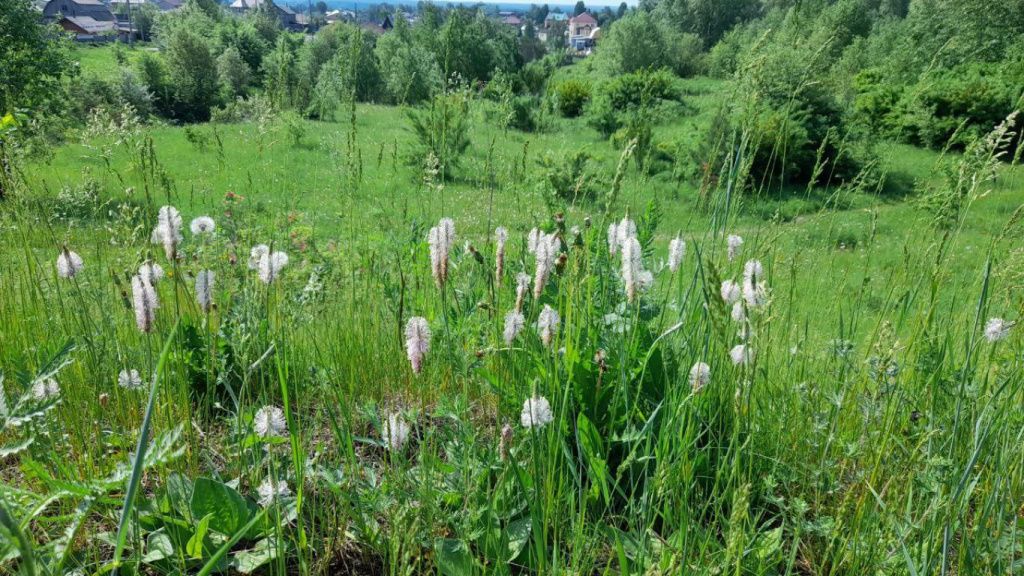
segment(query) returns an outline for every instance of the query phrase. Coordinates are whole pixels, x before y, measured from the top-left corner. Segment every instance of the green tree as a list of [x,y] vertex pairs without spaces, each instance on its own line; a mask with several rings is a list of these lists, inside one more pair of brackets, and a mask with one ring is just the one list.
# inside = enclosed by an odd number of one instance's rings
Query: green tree
[[217,101],[219,83],[216,62],[207,41],[194,32],[184,28],[177,28],[166,41],[167,47],[165,56],[168,75],[168,83],[172,90],[173,114],[176,118],[189,122],[209,120],[210,109]]
[[251,78],[251,70],[242,58],[236,47],[228,47],[217,59],[217,66],[218,76],[223,87],[231,97],[239,96],[245,93]]
[[28,0],[3,0],[0,4],[0,117],[18,107],[41,107],[54,99],[59,100],[61,78],[68,74],[71,69],[69,52],[66,43],[58,36],[38,25],[38,15],[32,8]]
[[404,19],[399,19],[396,23],[393,31],[379,38],[374,51],[380,70],[387,100],[392,103],[417,103],[429,98],[443,86],[442,74],[433,55],[428,52],[426,48],[418,44]]
[[612,25],[608,33],[598,47],[597,52],[598,59],[612,74],[623,74],[645,69],[666,67],[681,75],[690,75],[695,73],[701,50],[701,41],[695,35],[681,33],[670,25],[645,11],[634,11]]
[[587,11],[586,5],[583,0],[578,0],[575,5],[574,10],[574,16],[578,16],[582,14]]

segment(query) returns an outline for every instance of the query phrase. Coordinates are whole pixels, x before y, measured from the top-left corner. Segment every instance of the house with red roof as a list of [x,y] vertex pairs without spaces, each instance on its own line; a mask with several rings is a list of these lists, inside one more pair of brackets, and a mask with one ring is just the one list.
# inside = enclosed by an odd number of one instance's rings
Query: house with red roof
[[587,12],[584,12],[569,19],[568,31],[569,43],[570,48],[577,50],[583,50],[593,46],[594,42],[593,33],[598,27],[598,23],[596,19]]

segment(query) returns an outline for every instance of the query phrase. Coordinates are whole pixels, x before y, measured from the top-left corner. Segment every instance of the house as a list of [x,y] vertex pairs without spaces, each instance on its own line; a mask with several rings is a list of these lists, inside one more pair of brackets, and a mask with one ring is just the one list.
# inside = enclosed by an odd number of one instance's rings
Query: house
[[521,19],[517,16],[513,14],[502,16],[501,23],[512,27],[519,28],[523,23]]
[[83,42],[89,42],[104,41],[111,38],[118,33],[118,24],[116,20],[97,20],[89,16],[62,16],[57,22],[62,29],[70,33],[74,34],[75,40]]
[[373,22],[366,22],[360,26],[364,29],[379,35],[388,32],[394,28],[390,15],[386,15],[380,24]]
[[567,22],[568,18],[565,13],[557,12],[550,12],[545,18],[543,26],[546,29],[550,28],[557,23],[562,23]]
[[570,49],[579,50],[584,50],[593,46],[595,39],[591,37],[594,30],[598,28],[598,21],[586,11],[579,15],[569,19],[568,32]]
[[174,10],[181,7],[185,0],[110,0],[109,3],[111,9],[116,13],[124,13],[128,11],[129,7],[133,10],[148,4],[153,6],[163,12]]
[[95,29],[96,25],[91,22],[116,22],[116,18],[112,11],[103,3],[99,0],[52,0],[44,6],[42,16],[46,22],[59,22],[64,18],[82,19],[87,18],[88,20],[69,21],[67,25],[73,28],[84,30]]
[[350,10],[332,10],[325,13],[325,21],[328,23],[333,23],[341,21],[344,22],[351,22],[355,20],[356,16],[354,12]]
[[236,14],[244,14],[253,11],[264,9],[268,10],[277,17],[282,27],[291,30],[296,30],[301,28],[297,21],[295,12],[289,7],[276,4],[273,0],[234,0],[228,7],[230,11]]

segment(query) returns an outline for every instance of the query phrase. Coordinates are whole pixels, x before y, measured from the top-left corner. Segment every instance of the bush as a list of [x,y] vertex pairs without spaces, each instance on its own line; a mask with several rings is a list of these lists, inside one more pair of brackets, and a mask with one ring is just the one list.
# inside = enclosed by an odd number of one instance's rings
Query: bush
[[907,104],[909,111],[904,123],[905,135],[911,142],[934,148],[941,148],[948,144],[961,149],[969,142],[985,135],[1001,122],[1013,110],[1017,94],[1013,86],[1006,82],[1000,68],[992,64],[972,64],[943,71],[935,78],[925,78],[916,90],[912,89],[908,93],[918,93],[917,98]]
[[559,111],[564,117],[578,117],[582,112],[584,107],[591,97],[591,89],[589,84],[577,79],[569,79],[559,84],[555,91],[556,104]]
[[634,11],[625,17],[615,22],[597,49],[597,59],[613,74],[623,74],[651,68],[667,68],[682,76],[692,75],[699,70],[702,42],[698,36],[680,32],[662,19],[657,18],[644,11]]
[[604,88],[608,101],[612,108],[618,111],[624,111],[631,108],[653,105],[660,100],[679,100],[679,96],[674,87],[674,79],[671,73],[664,69],[654,71],[644,70],[620,76],[608,83]]
[[539,108],[539,101],[536,97],[530,96],[518,96],[511,99],[508,106],[508,110],[507,126],[525,132],[531,132],[537,129],[538,123],[536,112]]
[[423,155],[416,160],[432,156],[436,161],[436,167],[445,178],[450,177],[460,158],[470,144],[469,133],[470,126],[469,107],[469,95],[464,91],[453,91],[435,96],[425,108],[407,111],[412,130],[416,136]]
[[571,202],[582,199],[594,199],[599,188],[595,171],[591,168],[592,157],[586,152],[581,150],[572,152],[561,158],[557,158],[549,153],[545,154],[538,159],[538,165],[542,168],[543,177],[554,196],[560,199]]
[[620,126],[620,121],[618,115],[609,98],[606,94],[600,94],[593,99],[587,109],[587,123],[601,134],[603,137],[608,138],[612,136]]

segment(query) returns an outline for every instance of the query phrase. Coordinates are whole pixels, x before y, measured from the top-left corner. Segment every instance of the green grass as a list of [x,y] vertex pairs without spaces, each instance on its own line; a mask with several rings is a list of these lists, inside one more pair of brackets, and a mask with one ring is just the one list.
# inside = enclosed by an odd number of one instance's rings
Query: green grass
[[[0,351],[9,406],[55,365],[61,400],[20,427],[0,427],[0,445],[30,437],[33,443],[6,460],[0,504],[22,529],[0,531],[0,551],[14,559],[28,539],[37,565],[101,572],[123,545],[121,569],[166,574],[261,567],[268,574],[512,574],[1007,574],[1020,568],[1022,477],[1020,335],[990,344],[981,335],[988,317],[1019,318],[1020,251],[1016,211],[1024,199],[1024,175],[1005,165],[950,233],[935,229],[913,182],[939,183],[938,163],[961,161],[900,145],[880,145],[881,162],[897,190],[879,195],[832,186],[780,197],[730,190],[726,177],[710,192],[709,210],[699,210],[696,186],[627,166],[619,196],[606,211],[600,201],[550,201],[537,158],[588,150],[603,187],[613,180],[620,152],[579,119],[550,118],[535,135],[495,129],[486,103],[473,103],[472,145],[450,182],[425,182],[422,158],[401,109],[359,105],[353,153],[346,122],[302,122],[306,132],[296,145],[281,122],[145,128],[119,143],[109,135],[61,146],[52,158],[23,165],[24,184],[0,212]],[[516,301],[515,273],[535,274],[526,233],[537,226],[562,235],[565,257],[541,292],[524,298],[525,328],[510,345],[503,340],[504,320]],[[683,82],[689,104],[660,118],[655,139],[694,142],[729,86],[698,78]],[[636,221],[653,287],[628,303],[618,255],[610,255],[605,230],[627,214]],[[738,325],[718,295],[721,279],[741,279],[745,260],[762,260],[772,301]],[[207,213],[219,223],[214,237],[185,236],[175,262],[149,241],[159,205],[178,207],[186,220]],[[153,334],[136,329],[128,277],[149,257],[166,269]],[[443,217],[454,218],[457,236],[445,286],[432,280],[427,230]],[[422,375],[411,371],[401,331],[413,315],[427,318],[433,335]],[[278,281],[265,286],[246,265],[250,248],[263,242],[291,256]],[[255,435],[253,416],[265,404],[283,407],[288,431],[270,440]],[[538,430],[520,424],[522,402],[535,393],[549,399],[554,421]],[[194,277],[207,268],[216,272],[215,308],[205,314],[194,302]],[[143,392],[117,387],[118,372],[133,368],[159,386],[150,411]],[[63,245],[81,254],[87,267],[72,279],[57,278],[53,264]],[[553,345],[545,348],[533,327],[545,305],[557,310],[562,319]],[[409,443],[387,451],[381,435],[396,412],[411,426]],[[505,275],[495,282],[493,229],[509,228]],[[681,269],[674,274],[661,264],[676,233],[689,244]],[[268,479],[286,483],[291,495],[268,507],[256,504]],[[733,365],[728,357],[744,328],[755,355],[750,365]],[[145,459],[132,460],[143,422],[151,419],[154,441]],[[696,361],[710,364],[711,382],[694,393],[687,376]],[[740,258],[727,259],[724,236],[735,232],[746,239]],[[131,461],[143,472],[133,504],[125,489]],[[503,459],[501,429],[511,429]]]

